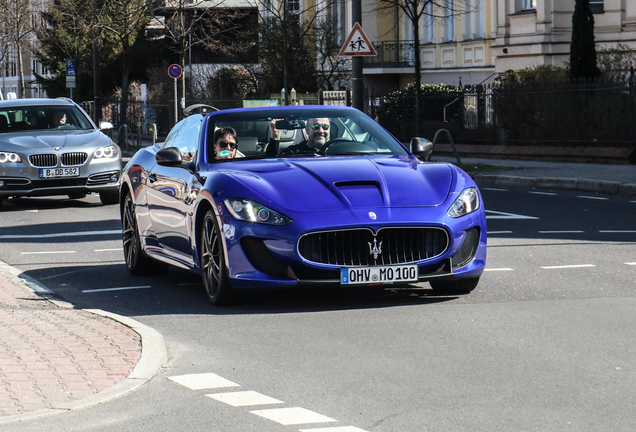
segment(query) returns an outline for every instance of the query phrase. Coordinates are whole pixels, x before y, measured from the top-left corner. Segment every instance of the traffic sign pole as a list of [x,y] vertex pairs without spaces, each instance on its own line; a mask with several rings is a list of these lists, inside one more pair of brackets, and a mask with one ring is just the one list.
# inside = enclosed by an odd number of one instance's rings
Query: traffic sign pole
[[182,69],[180,65],[176,64],[171,64],[168,69],[168,75],[174,79],[175,98],[174,96],[175,125],[178,121],[178,86],[177,82],[178,78],[182,76]]

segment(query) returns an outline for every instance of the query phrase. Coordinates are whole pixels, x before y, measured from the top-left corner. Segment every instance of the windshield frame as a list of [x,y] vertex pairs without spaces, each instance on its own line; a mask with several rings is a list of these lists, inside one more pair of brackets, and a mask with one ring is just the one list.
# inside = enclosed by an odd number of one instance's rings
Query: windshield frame
[[[374,140],[379,140],[379,145],[387,151],[381,152],[370,152],[358,151],[350,153],[332,154],[335,155],[373,155],[396,156],[409,156],[410,152],[404,145],[385,129],[369,116],[359,110],[348,107],[316,105],[312,106],[274,107],[251,108],[224,110],[209,114],[205,119],[202,131],[206,138],[200,144],[210,147],[214,142],[214,132],[218,125],[230,125],[238,123],[257,122],[262,123],[258,132],[258,146],[268,145],[269,134],[267,130],[268,122],[274,119],[282,119],[294,121],[301,120],[294,130],[300,130],[306,140],[305,124],[304,120],[311,118],[326,118],[338,120],[338,128],[346,128],[340,132],[354,138],[350,142],[358,142],[359,136],[345,123],[352,122],[358,126]],[[248,159],[282,158],[303,156],[308,157],[315,157],[326,156],[317,153],[289,154],[282,154],[266,156],[264,150],[260,153],[252,154],[246,153],[245,157],[223,160],[215,160],[205,148],[201,150],[202,163],[212,163],[238,161]],[[237,131],[238,136],[239,152],[241,149],[241,133]]]

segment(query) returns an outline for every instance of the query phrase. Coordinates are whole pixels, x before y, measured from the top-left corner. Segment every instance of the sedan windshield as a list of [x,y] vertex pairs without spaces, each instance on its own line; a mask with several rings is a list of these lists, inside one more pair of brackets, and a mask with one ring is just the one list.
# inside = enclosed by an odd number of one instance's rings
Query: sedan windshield
[[210,117],[207,129],[207,161],[226,160],[218,155],[231,152],[234,145],[228,146],[227,141],[238,144],[235,160],[245,157],[281,157],[355,155],[373,154],[394,155],[407,155],[405,148],[383,128],[367,115],[352,109],[339,109],[331,107],[322,109],[286,109],[240,110],[215,114]]
[[94,129],[90,122],[82,112],[74,106],[66,105],[41,105],[37,106],[0,107],[0,133],[8,133],[25,131],[44,130],[61,130]]

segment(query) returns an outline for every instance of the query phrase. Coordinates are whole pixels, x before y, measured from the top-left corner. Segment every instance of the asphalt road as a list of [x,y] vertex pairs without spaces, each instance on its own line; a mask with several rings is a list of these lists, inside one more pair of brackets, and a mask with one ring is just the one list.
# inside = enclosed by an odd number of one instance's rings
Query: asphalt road
[[[0,259],[25,271],[78,307],[104,309],[134,318],[164,334],[170,361],[151,383],[133,393],[93,408],[16,424],[3,425],[3,430],[128,431],[162,430],[269,431],[323,430],[327,432],[386,431],[631,431],[636,423],[635,405],[636,279],[636,199],[623,197],[547,191],[482,189],[489,218],[488,268],[475,292],[464,297],[434,297],[425,284],[402,290],[303,291],[277,290],[247,293],[237,305],[220,309],[207,305],[199,279],[174,268],[162,277],[132,277],[126,272],[122,259],[117,206],[101,206],[97,196],[73,202],[62,198],[28,199],[5,202],[0,221]],[[205,373],[220,388],[191,390],[179,376]],[[242,406],[225,393],[238,391],[271,404]],[[281,401],[291,417],[270,419]]]

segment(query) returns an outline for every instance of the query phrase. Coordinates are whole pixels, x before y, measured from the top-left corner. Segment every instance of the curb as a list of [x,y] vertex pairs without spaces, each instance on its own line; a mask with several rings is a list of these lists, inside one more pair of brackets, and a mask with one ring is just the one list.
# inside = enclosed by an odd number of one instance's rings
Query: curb
[[515,176],[503,175],[477,174],[471,175],[476,183],[481,187],[497,186],[518,187],[525,187],[545,189],[572,190],[570,191],[591,192],[611,195],[632,196],[636,196],[636,184],[597,180],[557,178],[539,178]]
[[[163,336],[156,330],[131,318],[98,309],[78,309],[116,321],[130,328],[140,335],[141,343],[141,355],[136,365],[128,376],[111,387],[86,398],[66,404],[62,404],[46,409],[5,417],[0,417],[0,424],[4,424],[17,421],[46,416],[83,408],[99,404],[121,396],[138,388],[148,382],[167,361],[167,352]],[[60,307],[70,309],[75,309],[72,304],[52,298],[55,293],[36,280],[25,274],[18,269],[0,261],[0,268],[6,275],[20,280],[30,289],[40,296]]]

